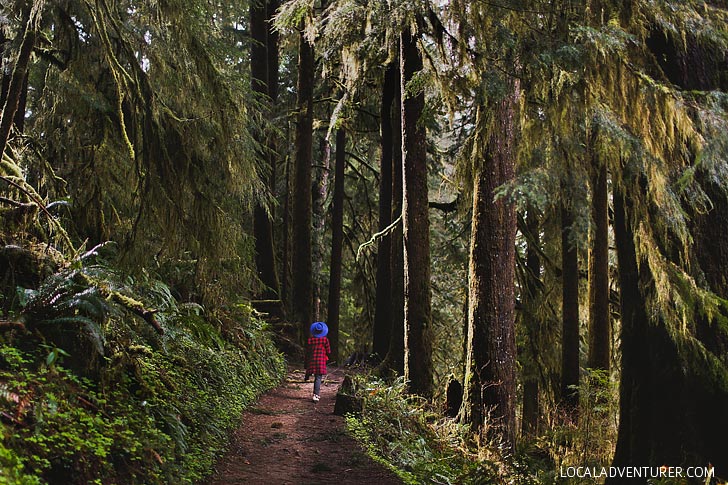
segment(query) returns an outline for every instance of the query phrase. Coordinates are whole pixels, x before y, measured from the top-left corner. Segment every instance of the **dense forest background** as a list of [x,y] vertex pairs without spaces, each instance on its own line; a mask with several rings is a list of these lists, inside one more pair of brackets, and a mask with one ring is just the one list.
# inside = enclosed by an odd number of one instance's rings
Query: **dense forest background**
[[[9,0],[0,2],[2,61],[0,196],[0,483],[191,483],[204,479],[242,409],[281,379],[285,365],[279,349],[296,360],[311,321],[327,321],[335,364],[359,353],[370,366],[373,385],[400,393],[402,408],[426,406],[434,414],[394,448],[390,429],[352,424],[358,437],[394,454],[435,433],[469,463],[408,467],[420,482],[580,483],[579,478],[558,476],[563,466],[628,467],[713,467],[716,477],[728,478],[728,169],[728,6],[724,1],[486,0],[468,1],[258,0],[243,1]],[[394,415],[390,402],[372,402],[383,423]],[[646,483],[646,478],[616,478],[606,483]]]

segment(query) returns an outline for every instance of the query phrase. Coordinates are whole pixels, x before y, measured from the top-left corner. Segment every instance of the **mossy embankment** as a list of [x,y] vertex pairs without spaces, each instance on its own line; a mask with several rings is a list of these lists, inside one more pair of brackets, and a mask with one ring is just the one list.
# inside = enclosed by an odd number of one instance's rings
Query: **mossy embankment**
[[263,323],[255,317],[249,305],[240,303],[212,308],[178,301],[164,282],[146,275],[127,276],[89,257],[63,265],[37,288],[2,288],[5,307],[0,317],[0,484],[137,484],[196,483],[205,478],[222,452],[245,407],[266,390],[276,385],[285,374],[285,362],[274,346]]

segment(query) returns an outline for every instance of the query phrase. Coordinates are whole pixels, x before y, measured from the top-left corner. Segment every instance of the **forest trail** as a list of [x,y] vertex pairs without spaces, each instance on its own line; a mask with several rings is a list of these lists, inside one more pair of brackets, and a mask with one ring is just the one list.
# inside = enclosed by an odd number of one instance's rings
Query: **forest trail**
[[313,383],[303,381],[304,370],[289,367],[286,380],[278,387],[263,395],[259,401],[244,413],[241,425],[234,434],[229,451],[218,463],[215,472],[208,483],[212,485],[252,484],[278,485],[293,484],[299,485],[318,484],[364,484],[393,485],[403,483],[392,472],[369,458],[354,439],[346,433],[344,418],[333,414],[337,390],[345,375],[343,369],[331,369],[321,388],[321,401],[315,404],[311,400]]

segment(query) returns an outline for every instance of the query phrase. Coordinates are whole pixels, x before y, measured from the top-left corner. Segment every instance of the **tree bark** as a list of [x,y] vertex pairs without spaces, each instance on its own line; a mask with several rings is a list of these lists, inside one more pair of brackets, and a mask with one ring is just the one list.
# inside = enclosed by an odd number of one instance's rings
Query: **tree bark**
[[[650,415],[645,412],[649,409],[651,380],[649,374],[648,344],[646,327],[648,318],[640,290],[640,271],[638,266],[633,233],[628,213],[631,209],[630,203],[623,192],[615,189],[614,200],[614,228],[619,270],[620,301],[621,307],[621,339],[622,369],[620,381],[620,414],[618,436],[614,460],[614,466],[643,465],[650,463],[648,448]],[[645,483],[645,480],[632,480],[631,483]],[[619,483],[629,483],[620,478]],[[612,480],[607,480],[607,483],[618,483]]]
[[27,101],[29,85],[29,74],[30,73],[26,72],[21,89],[20,96],[18,103],[18,107],[16,111],[14,123],[16,129],[18,133],[23,133],[25,125],[25,118],[27,106]]
[[313,290],[312,266],[312,162],[313,120],[314,50],[301,32],[299,39],[298,73],[297,86],[297,120],[295,136],[295,155],[293,185],[292,230],[292,258],[291,262],[293,278],[292,295],[294,318],[300,329],[300,336],[302,343],[307,335],[309,326],[312,320]]
[[406,92],[406,85],[423,66],[416,39],[408,29],[404,29],[400,37],[401,109],[402,113],[403,191],[404,289],[404,301],[405,377],[409,383],[409,392],[430,397],[433,386],[433,374],[431,348],[431,305],[428,194],[426,152],[426,135],[424,127],[420,123],[420,117],[424,108],[424,92],[409,96]]
[[282,235],[281,276],[281,299],[287,313],[292,313],[292,302],[290,297],[291,275],[291,220],[292,216],[291,211],[290,204],[292,197],[292,183],[291,179],[292,165],[291,157],[286,157],[284,165],[285,175],[285,184],[283,206],[283,220],[281,230]]
[[589,348],[588,367],[599,370],[609,371],[611,342],[609,301],[609,257],[608,210],[607,169],[606,164],[594,160],[595,167],[592,176],[592,198],[591,211],[593,227],[589,266]]
[[[261,96],[260,102],[264,105],[261,119],[267,118],[270,113],[270,105],[269,100],[263,100],[263,95],[269,94],[267,39],[267,5],[265,0],[252,0],[249,11],[250,19],[251,49],[250,59],[251,67],[251,86],[253,91]],[[271,300],[279,298],[279,283],[276,271],[272,221],[267,208],[257,201],[254,210],[254,228],[257,274],[263,287],[258,292],[258,299]],[[270,193],[274,193],[274,187],[271,183],[275,169],[271,164],[271,160],[268,143],[268,139],[263,129],[254,136],[261,149],[257,155],[263,162],[259,164],[264,167],[263,180],[264,184]]]
[[528,243],[526,251],[526,278],[525,291],[522,296],[524,309],[523,314],[527,336],[525,363],[522,363],[523,375],[523,398],[522,435],[530,437],[538,436],[540,419],[538,356],[539,349],[538,342],[541,323],[535,307],[538,301],[541,264],[539,253],[540,247],[539,222],[534,207],[528,207],[526,217],[526,229],[528,233]]
[[[404,375],[404,265],[403,242],[403,224],[401,220],[392,231],[390,239],[390,270],[391,278],[390,282],[391,294],[391,328],[389,344],[386,356],[380,368],[386,372],[392,371],[399,375]],[[395,220],[402,215],[403,180],[402,151],[402,130],[401,101],[400,76],[399,69],[395,69],[395,97],[394,104],[398,109],[391,109],[392,129],[392,200],[391,219]]]
[[343,221],[345,190],[344,186],[345,164],[346,133],[343,128],[339,128],[336,133],[336,155],[331,223],[332,227],[332,241],[327,319],[329,330],[329,338],[331,346],[331,360],[336,362],[340,360],[339,349],[339,322],[342,267],[343,225]]
[[574,219],[570,202],[562,199],[561,208],[562,285],[562,355],[561,378],[561,399],[564,404],[569,407],[569,411],[576,411],[578,407],[579,361],[579,286],[578,253],[576,243],[570,240]]
[[313,284],[313,313],[312,320],[317,321],[323,319],[322,312],[322,301],[324,290],[324,286],[328,284],[324,276],[323,265],[325,257],[324,236],[326,225],[325,203],[329,189],[329,177],[331,161],[331,144],[326,137],[320,137],[318,157],[320,161],[313,169],[312,214],[312,252]]
[[[515,293],[514,295],[516,215],[513,205],[504,199],[494,200],[494,189],[514,178],[515,139],[517,128],[517,109],[521,86],[517,79],[510,79],[507,95],[493,107],[494,127],[485,145],[485,158],[480,166],[476,167],[473,195],[473,208],[469,264],[469,300],[466,369],[462,418],[486,439],[494,436],[485,436],[487,432],[498,436],[507,447],[515,446],[516,424],[515,402],[516,392]],[[476,125],[481,131],[486,124],[484,106],[478,109]],[[485,427],[486,420],[493,424]]]
[[[383,83],[380,116],[381,153],[380,172],[379,201],[379,230],[382,231],[390,225],[392,220],[392,171],[393,133],[391,112],[397,86],[397,65],[391,62],[386,70]],[[377,258],[375,315],[373,333],[373,353],[382,358],[386,355],[389,346],[393,324],[391,314],[392,303],[391,280],[391,235],[386,235],[379,240]]]

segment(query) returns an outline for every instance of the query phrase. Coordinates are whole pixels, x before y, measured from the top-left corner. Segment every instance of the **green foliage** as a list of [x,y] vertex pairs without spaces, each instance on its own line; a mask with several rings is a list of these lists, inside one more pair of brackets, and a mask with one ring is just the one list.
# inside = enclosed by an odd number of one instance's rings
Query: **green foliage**
[[391,468],[408,484],[430,483],[443,484],[473,484],[500,483],[507,478],[510,483],[524,484],[537,483],[518,462],[507,457],[495,446],[475,446],[468,437],[467,429],[448,419],[443,419],[422,399],[405,394],[405,382],[401,378],[389,385],[369,377],[360,375],[355,377],[355,394],[364,400],[362,416],[349,415],[346,420],[348,429],[366,448],[371,457]]
[[[260,323],[252,319],[248,307],[240,305],[220,314],[210,315],[199,305],[177,303],[166,285],[145,275],[129,279],[100,264],[69,268],[49,278],[38,290],[32,292],[22,314],[28,328],[37,328],[49,343],[6,339],[0,342],[0,411],[13,418],[0,440],[0,461],[18,483],[196,483],[205,477],[226,445],[229,432],[237,425],[241,411],[263,391],[275,385],[283,374],[285,365]],[[103,358],[76,354],[75,340],[82,339],[83,325],[93,322]],[[155,317],[166,332],[159,336],[138,313],[155,305]],[[63,365],[66,360],[92,371],[87,378]],[[62,340],[48,328],[70,327]],[[71,347],[58,347],[62,341]]]
[[313,44],[315,42],[317,34],[314,19],[314,2],[311,0],[292,0],[283,3],[277,13],[274,22],[275,28],[281,31],[300,29],[304,31],[306,40]]
[[[579,388],[580,402],[578,420],[556,408],[551,415],[552,426],[548,433],[536,440],[531,446],[543,450],[548,450],[554,467],[543,476],[555,478],[561,467],[576,466],[601,468],[611,463],[617,438],[618,392],[616,382],[612,381],[605,371],[589,369]],[[573,479],[561,478],[566,483],[580,483],[578,478]]]
[[[76,242],[117,240],[127,267],[137,268],[189,256],[195,261],[197,278],[220,282],[220,268],[249,261],[243,224],[230,221],[242,221],[255,194],[262,194],[254,154],[255,145],[249,132],[248,83],[241,65],[243,56],[239,19],[247,14],[248,3],[232,2],[212,4],[204,1],[134,2],[86,2],[73,0],[60,4],[46,2],[42,25],[43,53],[32,65],[24,145],[28,145],[16,162],[30,174],[40,174],[35,189],[52,200],[70,196],[69,211],[62,211],[66,227]],[[246,278],[230,278],[220,285],[241,291]],[[217,286],[200,284],[201,292],[215,293]],[[55,171],[52,177],[45,174],[51,162]]]
[[467,429],[451,419],[443,419],[435,410],[418,398],[406,395],[404,381],[400,379],[389,385],[366,376],[355,376],[355,392],[364,402],[362,415],[347,415],[347,427],[354,437],[364,445],[369,455],[392,469],[407,483],[470,484],[502,483],[529,484],[568,483],[558,476],[560,466],[592,466],[601,467],[610,462],[616,439],[616,409],[618,401],[615,384],[601,371],[592,371],[579,391],[582,413],[578,421],[569,421],[555,410],[551,429],[547,434],[532,441],[523,441],[514,455],[499,448],[496,443],[474,443]]
[[[6,448],[3,442],[0,442],[0,485],[39,485],[41,482],[38,476],[29,475],[24,472],[24,465],[17,455],[10,449]],[[4,437],[6,433],[4,426],[0,426],[0,432]]]

